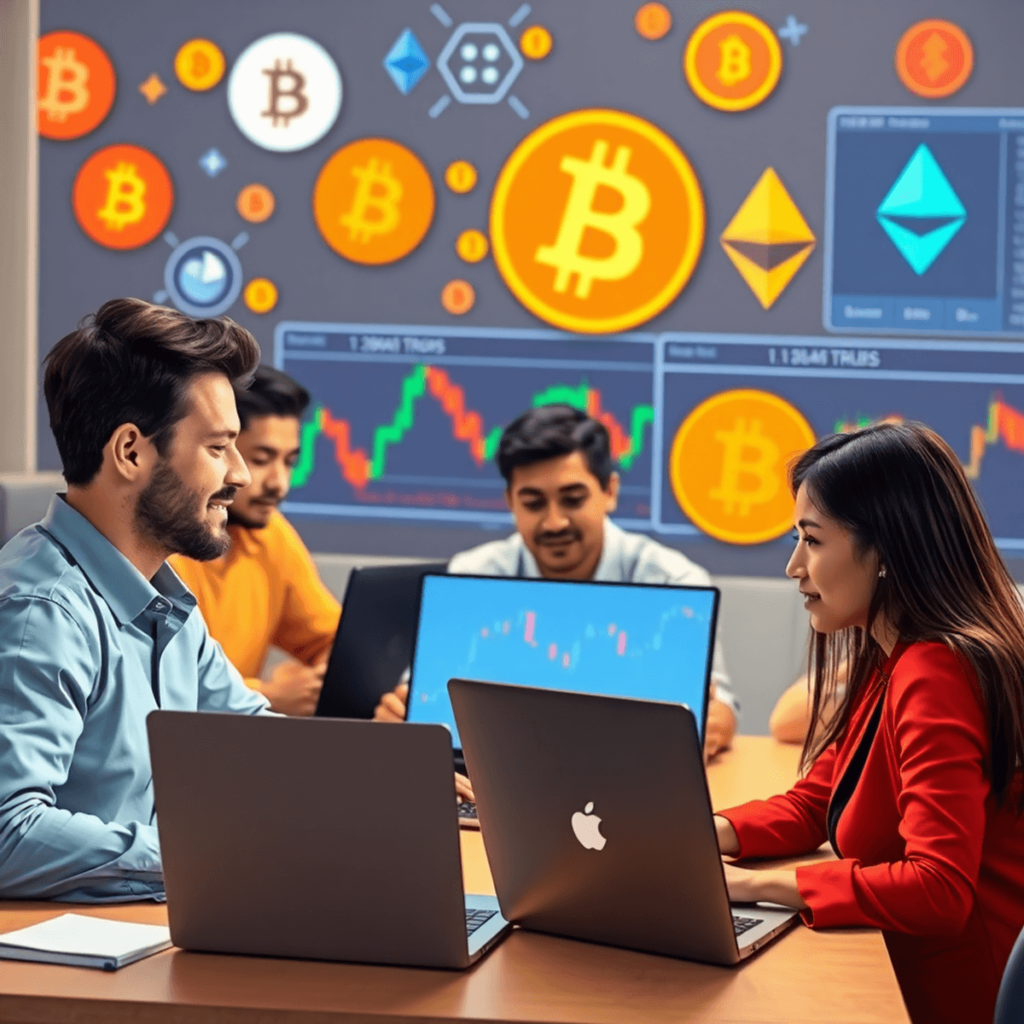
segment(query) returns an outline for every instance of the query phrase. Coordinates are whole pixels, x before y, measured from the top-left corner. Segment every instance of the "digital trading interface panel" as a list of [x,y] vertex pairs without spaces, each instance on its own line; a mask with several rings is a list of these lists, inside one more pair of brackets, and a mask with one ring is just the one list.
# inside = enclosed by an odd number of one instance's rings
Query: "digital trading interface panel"
[[998,110],[844,107],[829,112],[824,326],[835,331],[911,332],[931,335],[1024,336],[1024,109]]

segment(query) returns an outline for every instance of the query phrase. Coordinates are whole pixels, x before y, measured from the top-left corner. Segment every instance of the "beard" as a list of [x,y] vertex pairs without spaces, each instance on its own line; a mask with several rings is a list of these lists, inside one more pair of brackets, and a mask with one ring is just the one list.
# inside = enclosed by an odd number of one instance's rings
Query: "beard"
[[139,496],[135,510],[134,524],[136,531],[166,550],[200,561],[214,560],[224,554],[230,546],[231,540],[226,528],[214,529],[204,518],[209,502],[217,500],[230,501],[238,488],[228,486],[207,498],[188,487],[166,459],[160,458],[149,483]]

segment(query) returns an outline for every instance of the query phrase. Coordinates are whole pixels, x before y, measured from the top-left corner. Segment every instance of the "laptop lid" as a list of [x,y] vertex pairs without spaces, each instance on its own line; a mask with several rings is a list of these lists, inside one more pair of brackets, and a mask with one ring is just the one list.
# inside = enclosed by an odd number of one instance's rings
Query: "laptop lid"
[[503,931],[504,923],[499,916],[468,944],[450,738],[441,726],[398,728],[381,723],[155,710],[147,719],[171,936],[176,946],[192,950],[431,967],[464,967]]
[[406,720],[416,723],[440,723],[451,729],[455,748],[462,744],[446,686],[452,677],[465,677],[549,688],[684,703],[692,708],[703,736],[719,596],[715,587],[688,587],[455,575],[424,575]]
[[418,619],[421,581],[426,572],[444,572],[445,562],[354,568],[350,574],[343,602],[343,612],[330,657],[316,711],[317,717],[330,717],[370,719],[382,695],[394,688],[411,662],[415,632]]
[[791,922],[795,912],[765,910],[758,906],[742,912],[757,922],[739,949],[715,832],[695,717],[687,707],[671,704],[453,679],[449,685],[467,765],[473,779],[483,838],[502,912],[512,922],[541,931],[724,965],[733,964]]

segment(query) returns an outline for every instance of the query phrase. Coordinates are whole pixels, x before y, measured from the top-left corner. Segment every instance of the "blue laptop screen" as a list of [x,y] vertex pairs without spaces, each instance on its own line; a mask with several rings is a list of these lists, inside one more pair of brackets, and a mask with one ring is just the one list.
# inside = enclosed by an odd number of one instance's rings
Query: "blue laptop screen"
[[563,582],[515,578],[453,576],[425,576],[413,666],[408,721],[446,724],[452,732],[454,746],[462,748],[446,686],[450,678],[457,677],[688,704],[703,729],[706,676],[710,663],[717,592],[713,589]]

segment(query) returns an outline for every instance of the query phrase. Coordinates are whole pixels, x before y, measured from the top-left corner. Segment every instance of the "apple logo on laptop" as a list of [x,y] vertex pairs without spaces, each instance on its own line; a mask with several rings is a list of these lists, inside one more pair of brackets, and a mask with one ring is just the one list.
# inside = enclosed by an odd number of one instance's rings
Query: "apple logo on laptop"
[[578,811],[573,814],[571,820],[572,829],[577,839],[584,848],[599,851],[603,849],[607,841],[600,831],[601,818],[593,813],[594,802],[590,801],[586,805],[583,812]]

